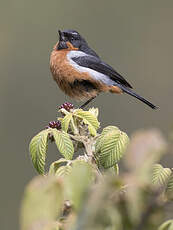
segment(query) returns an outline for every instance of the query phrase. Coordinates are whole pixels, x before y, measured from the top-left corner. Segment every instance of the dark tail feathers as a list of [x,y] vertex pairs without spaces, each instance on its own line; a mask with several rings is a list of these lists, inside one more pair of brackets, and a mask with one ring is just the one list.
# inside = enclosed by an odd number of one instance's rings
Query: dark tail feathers
[[126,93],[136,98],[146,104],[153,109],[158,109],[158,107],[154,105],[145,99],[134,92],[132,90],[121,85],[118,86]]

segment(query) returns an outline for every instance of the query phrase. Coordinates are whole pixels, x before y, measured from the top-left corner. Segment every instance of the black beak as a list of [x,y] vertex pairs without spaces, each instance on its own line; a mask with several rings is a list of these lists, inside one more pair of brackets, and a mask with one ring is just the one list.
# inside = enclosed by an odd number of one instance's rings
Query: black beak
[[65,38],[63,32],[62,33],[59,29],[58,31],[59,35],[59,41],[65,41]]
[[57,50],[66,49],[69,47],[67,45],[66,42],[67,41],[64,35],[64,33],[59,30],[58,29],[59,36],[59,40],[57,48]]

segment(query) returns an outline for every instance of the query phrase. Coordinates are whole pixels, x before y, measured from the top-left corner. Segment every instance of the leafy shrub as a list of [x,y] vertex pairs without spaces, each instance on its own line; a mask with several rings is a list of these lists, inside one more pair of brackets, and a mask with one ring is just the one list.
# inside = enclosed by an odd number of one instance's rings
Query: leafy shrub
[[[57,121],[49,123],[49,127],[42,131],[32,138],[29,148],[32,161],[35,168],[40,175],[32,180],[25,190],[24,196],[21,209],[21,230],[66,230],[70,229],[75,230],[106,230],[140,230],[144,229],[151,230],[169,230],[173,229],[173,220],[169,220],[163,223],[165,219],[165,206],[169,204],[173,198],[173,170],[169,168],[164,168],[159,162],[165,153],[167,145],[164,139],[158,130],[147,130],[139,131],[131,137],[130,143],[127,134],[123,132],[116,126],[109,126],[104,128],[100,134],[98,132],[100,125],[98,118],[98,109],[92,108],[87,111],[80,109],[75,109],[71,106],[64,108],[62,105],[60,109],[61,116]],[[45,165],[48,147],[49,143],[55,143],[58,150],[58,159],[50,165],[48,172],[45,172]],[[120,173],[119,170],[119,161],[122,159]],[[80,150],[81,154],[75,154]]]

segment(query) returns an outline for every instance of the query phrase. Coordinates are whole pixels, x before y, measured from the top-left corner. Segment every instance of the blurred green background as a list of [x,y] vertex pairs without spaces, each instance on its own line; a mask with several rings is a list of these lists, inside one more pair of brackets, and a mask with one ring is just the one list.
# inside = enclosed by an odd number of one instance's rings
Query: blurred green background
[[[49,121],[56,119],[56,106],[66,101],[74,102],[62,93],[52,79],[49,69],[49,58],[52,47],[57,40],[57,29],[74,29],[80,32],[103,59],[128,79],[138,93],[160,106],[159,110],[155,111],[131,97],[126,95],[121,96],[110,94],[101,95],[91,104],[100,108],[100,117],[102,125],[115,124],[130,135],[136,129],[152,127],[158,127],[167,135],[173,123],[173,110],[171,100],[173,96],[173,80],[172,76],[173,56],[173,0],[112,0],[106,1],[94,0],[54,0],[48,1],[0,0],[1,5],[0,10],[0,74],[1,80],[0,84],[1,128],[1,140],[0,181],[0,229],[7,230],[11,229],[17,230],[20,203],[25,185],[36,173],[31,164],[28,151],[28,145],[31,137],[47,125]],[[56,150],[52,144],[49,150],[49,159],[56,159]]]

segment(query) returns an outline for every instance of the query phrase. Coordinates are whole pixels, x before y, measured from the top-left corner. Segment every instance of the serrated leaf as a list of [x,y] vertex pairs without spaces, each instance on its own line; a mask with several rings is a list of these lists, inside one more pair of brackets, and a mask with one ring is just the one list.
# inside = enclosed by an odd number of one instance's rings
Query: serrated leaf
[[23,199],[22,204],[20,215],[20,220],[21,228],[22,230],[35,229],[43,229],[50,223],[56,221],[59,216],[62,209],[62,207],[64,199],[63,192],[63,188],[61,182],[55,177],[50,176],[40,177],[40,176],[33,179],[26,188]]
[[65,159],[70,160],[72,159],[74,153],[74,149],[73,144],[69,136],[66,132],[57,130],[58,129],[53,129],[52,132],[53,136],[55,140],[56,145],[59,151],[65,158]]
[[115,126],[109,126],[105,128],[104,128],[101,134],[97,139],[96,141],[95,148],[96,153],[98,153],[100,151],[101,147],[104,143],[104,139],[105,139],[113,133],[117,132],[118,134],[120,130]]
[[172,191],[173,193],[173,172],[169,179],[167,185],[167,189],[168,191]]
[[69,161],[63,158],[60,159],[54,162],[50,165],[49,172],[50,175],[54,175],[56,172],[61,166],[63,164],[68,162]]
[[100,145],[100,153],[98,156],[99,161],[101,165],[105,168],[109,168],[116,164],[120,159],[123,155],[126,149],[129,142],[129,139],[126,133],[122,132],[119,130],[115,129],[114,131],[112,130],[107,133],[105,138],[103,138],[102,142],[104,143]]
[[91,113],[97,118],[99,114],[99,112],[98,108],[93,108],[95,107],[89,109],[90,114]]
[[153,167],[152,179],[152,183],[155,185],[160,186],[165,186],[167,183],[169,179],[172,172],[170,168],[165,168],[161,165],[159,164],[155,164]]
[[56,176],[63,177],[69,175],[71,172],[72,167],[68,165],[64,166],[62,166],[58,168],[55,174]]
[[168,181],[166,189],[166,195],[168,199],[173,200],[173,171]]
[[92,113],[88,111],[84,111],[80,109],[79,109],[75,111],[74,114],[77,117],[82,119],[85,125],[86,124],[88,125],[88,129],[91,135],[95,136],[96,134],[96,132],[99,127],[99,123],[96,117]]
[[88,124],[88,129],[90,133],[92,136],[96,136],[96,132],[97,133],[95,128],[89,123],[87,119],[83,118],[83,122],[86,124]]
[[66,132],[68,131],[70,121],[71,121],[73,115],[71,114],[73,113],[70,113],[66,115],[65,116],[62,120],[61,122],[62,130]]
[[45,164],[46,155],[48,144],[48,134],[50,133],[52,129],[48,129],[44,130],[39,133],[34,137],[32,139],[29,146],[29,149],[32,161],[34,166],[38,172],[38,173],[43,174],[44,174],[44,170]]
[[102,135],[106,135],[108,133],[112,131],[115,132],[115,131],[119,131],[119,128],[115,126],[108,126],[104,128],[102,132]]
[[80,109],[75,111],[75,115],[82,117],[80,118],[85,118],[94,128],[95,126],[96,131],[98,129],[100,124],[97,119],[92,113],[88,111],[84,111]]
[[159,230],[173,230],[173,218],[172,220],[168,220],[161,225],[158,229]]

